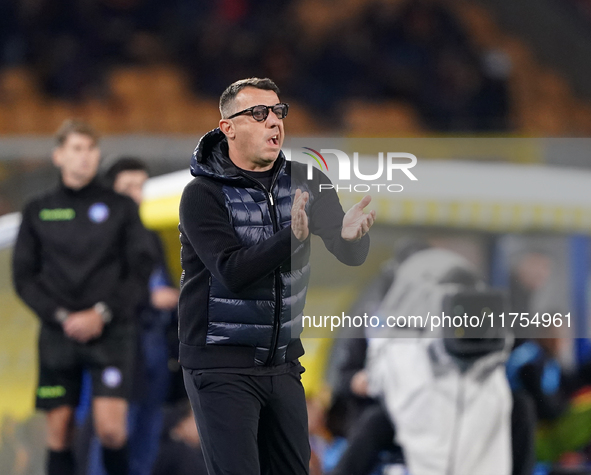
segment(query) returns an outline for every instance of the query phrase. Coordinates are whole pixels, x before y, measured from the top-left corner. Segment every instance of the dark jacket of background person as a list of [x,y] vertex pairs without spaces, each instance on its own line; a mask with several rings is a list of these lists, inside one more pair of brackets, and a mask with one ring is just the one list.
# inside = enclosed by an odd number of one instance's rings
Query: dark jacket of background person
[[[139,337],[141,342],[138,346],[139,356],[136,369],[132,397],[132,401],[140,403],[157,400],[163,402],[168,398],[170,376],[169,371],[170,363],[176,361],[176,354],[178,350],[168,343],[168,335],[169,331],[175,332],[175,347],[177,340],[176,335],[178,324],[175,310],[160,309],[153,306],[148,298],[142,302],[138,309]],[[150,292],[161,286],[172,286],[172,279],[167,265],[163,246],[157,233],[148,230],[148,238],[150,239],[155,259],[155,265],[149,280],[148,288]],[[154,373],[156,367],[161,369],[157,377]],[[158,384],[154,381],[158,377]]]
[[[342,426],[347,434],[364,410],[369,406],[375,404],[376,400],[353,390],[352,381],[354,377],[365,369],[367,350],[367,342],[364,329],[346,329],[334,343],[334,362],[333,405],[344,410]],[[407,236],[398,240],[395,246],[395,256],[383,264],[378,275],[360,292],[359,296],[348,311],[347,315],[375,315],[382,301],[395,280],[396,270],[405,259],[417,252],[429,248],[429,243],[421,238],[413,236]]]
[[[565,371],[555,357],[544,345],[534,340],[527,340],[515,347],[507,363],[507,373],[511,389],[515,392],[524,392],[532,398],[535,406],[537,418],[544,421],[552,421],[559,417],[566,412],[571,395],[583,385],[584,379]],[[581,371],[587,371],[586,364]],[[548,342],[553,342],[549,338]]]
[[201,447],[199,436],[188,401],[166,408],[159,451],[152,475],[208,475]]
[[105,302],[112,312],[115,322],[134,318],[136,306],[146,297],[148,279],[153,266],[153,252],[145,229],[140,220],[136,204],[129,198],[122,196],[103,186],[96,179],[76,192],[60,183],[57,189],[33,200],[24,209],[22,222],[13,255],[13,273],[16,290],[20,296],[46,324],[59,325],[54,313],[60,307],[73,312],[91,307],[98,302]]
[[310,269],[309,263],[310,241],[299,242],[291,230],[291,193],[300,188],[311,195],[307,207],[311,233],[321,235],[327,248],[346,265],[361,265],[369,250],[369,237],[363,237],[359,242],[349,243],[340,238],[344,212],[333,189],[318,193],[320,182],[330,183],[316,168],[313,181],[305,181],[306,166],[287,161],[281,152],[273,168],[274,174],[269,192],[258,182],[236,167],[229,158],[227,140],[218,128],[203,137],[195,150],[190,171],[196,178],[184,189],[180,210],[183,273],[179,309],[180,362],[185,367],[196,369],[223,367],[241,368],[265,365],[277,365],[295,360],[304,353],[300,338],[292,338],[292,324],[297,325],[304,305]]

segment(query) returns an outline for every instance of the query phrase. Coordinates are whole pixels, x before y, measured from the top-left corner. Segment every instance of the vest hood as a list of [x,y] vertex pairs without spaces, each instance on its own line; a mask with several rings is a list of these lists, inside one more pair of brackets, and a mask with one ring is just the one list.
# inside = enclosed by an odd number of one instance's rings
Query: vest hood
[[[191,160],[190,169],[192,176],[205,176],[233,186],[252,186],[252,181],[239,171],[241,170],[230,160],[229,156],[227,139],[220,129],[216,128],[202,136],[197,145],[194,151]],[[284,155],[281,150],[278,157],[279,163],[278,172],[285,170],[286,160]]]

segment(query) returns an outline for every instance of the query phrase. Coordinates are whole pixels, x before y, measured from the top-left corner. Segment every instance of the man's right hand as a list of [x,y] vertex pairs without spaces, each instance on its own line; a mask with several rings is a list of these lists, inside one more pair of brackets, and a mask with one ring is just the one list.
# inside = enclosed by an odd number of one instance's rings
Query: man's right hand
[[159,287],[151,291],[150,299],[153,307],[160,310],[175,310],[178,304],[179,294],[178,289],[172,287],[162,286],[164,287]]
[[297,188],[291,212],[291,217],[292,219],[291,224],[292,230],[296,238],[301,242],[305,240],[309,235],[308,222],[308,218],[305,209],[305,207],[309,199],[309,195],[308,192],[303,192]]
[[104,326],[104,322],[101,316],[94,308],[91,308],[86,310],[70,313],[67,319],[63,322],[62,326],[66,335],[70,338],[82,343],[86,343],[91,340],[99,337],[102,333]]
[[368,397],[368,376],[366,370],[361,370],[356,372],[353,377],[350,383],[350,388],[353,393],[354,394],[360,397]]

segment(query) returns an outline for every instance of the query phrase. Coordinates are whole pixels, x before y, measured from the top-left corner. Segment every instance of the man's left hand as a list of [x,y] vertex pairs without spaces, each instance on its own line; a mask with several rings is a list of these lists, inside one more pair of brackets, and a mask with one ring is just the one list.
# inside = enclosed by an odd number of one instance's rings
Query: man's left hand
[[371,201],[371,196],[366,195],[361,201],[353,206],[344,216],[343,221],[341,235],[342,238],[347,241],[356,241],[360,239],[369,231],[375,220],[376,214],[374,210],[370,211],[368,214],[364,214],[363,210]]
[[93,308],[85,310],[71,313],[67,319],[62,324],[65,334],[69,337],[81,343],[85,343],[101,335],[104,327],[104,323],[100,314]]

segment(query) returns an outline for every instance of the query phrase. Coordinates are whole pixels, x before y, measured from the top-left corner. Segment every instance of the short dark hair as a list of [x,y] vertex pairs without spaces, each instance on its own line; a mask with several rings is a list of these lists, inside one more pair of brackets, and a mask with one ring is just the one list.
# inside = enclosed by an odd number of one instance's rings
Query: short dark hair
[[55,135],[56,142],[59,147],[63,146],[69,136],[74,133],[85,135],[89,137],[97,144],[99,140],[99,134],[90,124],[80,119],[72,118],[64,121],[58,130]]
[[279,95],[280,91],[276,84],[270,78],[259,78],[253,77],[251,78],[243,79],[233,83],[225,89],[220,98],[219,107],[222,119],[226,118],[234,113],[232,112],[231,107],[238,93],[245,88],[250,87],[259,89],[272,91]]
[[143,171],[149,174],[149,170],[147,164],[142,160],[136,157],[130,156],[126,156],[118,159],[109,167],[104,176],[107,184],[112,187],[119,173],[126,171]]

